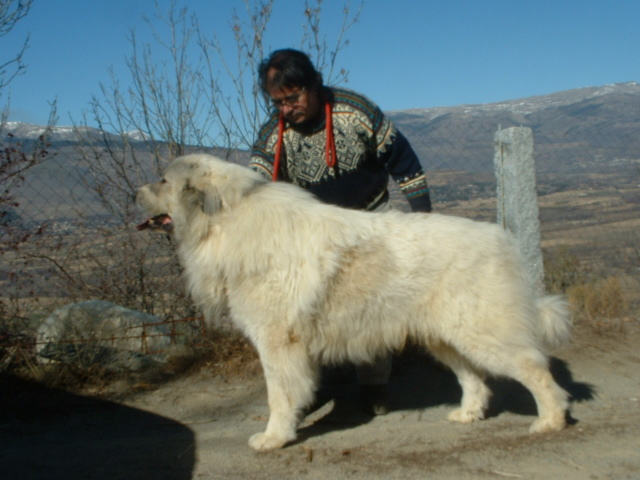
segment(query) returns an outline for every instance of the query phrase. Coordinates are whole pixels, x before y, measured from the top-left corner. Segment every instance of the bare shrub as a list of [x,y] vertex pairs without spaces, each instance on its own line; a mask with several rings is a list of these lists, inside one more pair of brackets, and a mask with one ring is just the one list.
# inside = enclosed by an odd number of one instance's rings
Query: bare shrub
[[545,287],[547,292],[552,293],[566,293],[569,287],[583,284],[589,280],[591,273],[589,269],[583,265],[578,256],[571,252],[565,247],[561,247],[552,252],[547,252],[544,258],[544,265]]
[[32,372],[36,369],[35,354],[35,333],[30,328],[26,319],[17,317],[13,314],[13,310],[7,313],[5,304],[0,303],[0,372]]
[[574,320],[599,329],[612,329],[617,330],[621,328],[623,317],[629,313],[630,305],[625,295],[619,279],[613,276],[602,278],[583,265],[578,256],[571,253],[566,247],[562,247],[547,255],[545,259],[545,285],[548,292],[553,293],[565,293],[571,305],[574,315]]
[[[170,242],[149,238],[134,228],[141,220],[132,198],[137,188],[152,179],[157,179],[170,158],[197,150],[204,150],[241,161],[244,154],[237,149],[250,147],[268,106],[258,91],[257,68],[265,55],[263,42],[275,2],[271,0],[252,1],[244,0],[245,16],[234,12],[229,33],[234,36],[236,43],[235,59],[227,57],[217,37],[207,38],[199,26],[197,16],[172,2],[166,14],[159,10],[146,22],[156,42],[140,46],[134,31],[129,38],[133,52],[126,58],[133,87],[123,90],[119,79],[112,75],[111,84],[101,86],[102,95],[92,100],[89,115],[101,132],[99,141],[87,135],[86,124],[75,129],[85,140],[79,150],[82,164],[88,173],[87,183],[94,189],[109,219],[109,224],[98,228],[91,225],[91,217],[76,228],[76,240],[60,240],[52,251],[59,252],[55,258],[40,256],[55,267],[57,279],[74,298],[100,298],[164,317],[193,315],[188,298],[184,297],[179,267],[175,262]],[[305,2],[299,13],[304,19],[301,44],[314,55],[320,68],[337,82],[346,80],[347,70],[336,68],[337,55],[348,44],[343,35],[357,20],[359,11],[352,15],[347,0],[342,25],[333,48],[329,47],[320,26],[322,0]]]
[[[187,295],[170,238],[137,232],[136,224],[142,221],[134,203],[134,192],[139,186],[159,176],[167,161],[177,155],[204,150],[242,162],[247,157],[246,149],[251,143],[268,107],[257,90],[256,68],[265,55],[263,43],[275,0],[243,0],[245,12],[233,13],[229,32],[237,42],[236,52],[223,51],[215,35],[208,38],[199,27],[197,16],[172,1],[166,13],[159,11],[146,22],[154,37],[153,44],[141,45],[135,32],[130,33],[131,53],[127,59],[132,86],[127,89],[113,73],[90,103],[88,114],[74,130],[81,140],[76,156],[63,159],[77,165],[83,180],[99,200],[98,210],[65,218],[64,225],[44,223],[34,232],[13,227],[2,232],[3,270],[0,277],[6,287],[0,300],[0,361],[8,368],[25,370],[27,375],[53,384],[100,389],[114,377],[96,365],[87,368],[59,365],[43,366],[36,361],[33,330],[37,318],[62,305],[88,299],[102,299],[133,309],[151,313],[184,329],[181,336],[187,349],[177,350],[166,371],[178,371],[194,365],[205,365],[213,369],[241,368],[257,357],[245,340],[223,328],[202,336],[198,321],[188,321],[200,317]],[[303,26],[300,46],[312,56],[328,82],[346,82],[347,70],[337,68],[337,56],[347,44],[345,33],[358,20],[359,10],[352,14],[346,0],[343,20],[334,45],[330,48],[320,26],[322,0],[307,0],[299,8]],[[30,156],[21,145],[5,151],[5,171],[18,183],[0,178],[4,192],[13,192],[21,179],[21,169],[48,157],[45,148],[32,150],[43,155]],[[2,202],[4,220],[14,219],[10,194]],[[95,136],[89,125],[98,125],[99,135]],[[38,145],[46,146],[46,135]],[[3,241],[9,233],[13,241]]]
[[567,295],[573,307],[577,320],[586,322],[596,328],[621,330],[623,317],[627,314],[629,306],[618,279],[614,277],[609,277],[597,281],[574,285],[567,289]]
[[217,329],[209,329],[204,336],[189,343],[185,349],[172,356],[167,363],[165,369],[175,374],[205,369],[217,374],[228,375],[235,375],[244,373],[253,374],[261,369],[256,351],[246,338],[236,331]]

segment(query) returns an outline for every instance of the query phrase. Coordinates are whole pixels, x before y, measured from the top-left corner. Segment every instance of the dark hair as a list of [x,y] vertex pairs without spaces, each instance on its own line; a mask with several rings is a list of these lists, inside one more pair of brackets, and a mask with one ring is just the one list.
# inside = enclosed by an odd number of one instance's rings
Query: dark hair
[[[300,51],[292,49],[281,49],[272,52],[270,56],[261,62],[258,72],[260,88],[264,95],[268,95],[268,89],[273,88],[292,88],[297,87],[309,89],[321,88],[323,83],[322,76],[315,68],[313,64],[307,55]],[[276,73],[271,78],[267,78],[269,71],[273,69]]]

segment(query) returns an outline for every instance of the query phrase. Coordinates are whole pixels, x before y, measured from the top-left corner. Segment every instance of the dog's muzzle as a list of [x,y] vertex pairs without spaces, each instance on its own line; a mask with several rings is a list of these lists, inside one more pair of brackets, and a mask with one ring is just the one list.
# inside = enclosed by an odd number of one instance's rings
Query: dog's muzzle
[[158,231],[156,230],[161,230],[165,232],[171,232],[173,228],[172,219],[168,214],[160,214],[148,219],[144,222],[138,225],[137,228],[140,231],[148,229]]

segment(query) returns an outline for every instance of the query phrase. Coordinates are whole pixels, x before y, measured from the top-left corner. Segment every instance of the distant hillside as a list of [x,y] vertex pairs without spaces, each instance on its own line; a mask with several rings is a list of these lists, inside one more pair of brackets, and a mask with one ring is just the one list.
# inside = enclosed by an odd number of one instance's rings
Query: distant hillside
[[[545,95],[488,104],[439,107],[386,112],[409,140],[418,154],[428,174],[436,199],[447,201],[491,196],[495,193],[493,172],[494,136],[499,127],[525,126],[533,129],[538,173],[554,183],[550,190],[557,190],[559,181],[574,186],[595,178],[594,174],[614,172],[630,180],[640,173],[640,83],[631,82],[620,84],[576,89]],[[101,210],[95,192],[88,186],[87,163],[80,162],[77,149],[80,140],[72,127],[55,127],[49,138],[53,159],[27,172],[25,186],[19,193],[20,215],[23,219],[72,218],[79,208],[97,212]],[[44,127],[9,121],[3,128],[3,141],[7,132],[11,132],[13,142],[32,141],[44,132]],[[125,137],[136,150],[139,157],[150,156],[145,151],[140,132],[132,132]],[[82,136],[99,140],[102,134],[97,129],[82,129]],[[246,164],[248,152],[234,152],[235,161]],[[213,153],[224,155],[224,150],[208,148]],[[120,141],[120,137],[113,135],[110,140]]]
[[410,141],[428,170],[438,169],[470,170],[470,159],[474,159],[471,170],[489,172],[492,168],[494,134],[498,129],[516,126],[530,127],[533,131],[539,170],[555,172],[575,172],[576,168],[595,167],[605,160],[640,159],[640,83],[630,82],[621,84],[576,89],[545,95],[488,104],[441,107],[388,112],[389,116]]
[[[487,172],[492,170],[494,133],[501,127],[524,126],[533,130],[540,168],[544,170],[570,172],[580,165],[608,160],[640,157],[640,85],[637,81],[598,87],[587,87],[543,95],[494,103],[404,110],[386,112],[411,143],[428,170],[459,170]],[[36,140],[44,131],[44,127],[9,121],[4,127],[4,132],[11,132],[16,140]],[[53,148],[73,145],[79,140],[72,127],[55,127],[49,139]],[[142,132],[131,132],[125,135],[133,145],[144,146]],[[90,139],[100,139],[102,133],[92,128],[82,128],[82,135]],[[547,156],[552,149],[563,158],[562,164]],[[585,158],[585,151],[589,151],[592,158]],[[118,140],[117,135],[110,135],[111,140]]]

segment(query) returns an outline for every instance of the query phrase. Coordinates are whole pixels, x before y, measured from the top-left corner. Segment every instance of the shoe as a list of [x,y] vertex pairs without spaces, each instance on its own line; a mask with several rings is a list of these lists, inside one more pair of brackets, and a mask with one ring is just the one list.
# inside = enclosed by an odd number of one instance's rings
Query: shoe
[[376,415],[384,415],[388,414],[390,410],[389,405],[387,385],[362,385],[360,388],[360,397],[362,406],[366,413]]

